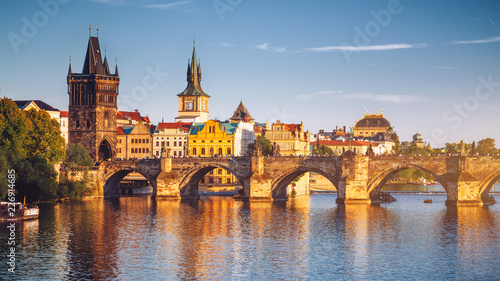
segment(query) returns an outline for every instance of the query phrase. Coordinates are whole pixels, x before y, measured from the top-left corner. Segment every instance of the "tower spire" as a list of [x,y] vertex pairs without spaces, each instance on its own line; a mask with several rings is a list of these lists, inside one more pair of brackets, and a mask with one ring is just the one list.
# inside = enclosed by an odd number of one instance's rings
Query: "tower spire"
[[118,76],[118,70],[117,63],[117,59],[115,56],[115,76]]
[[89,23],[89,37],[91,37],[91,26]]
[[69,56],[69,64],[68,75],[71,75],[72,72],[71,67],[71,56]]

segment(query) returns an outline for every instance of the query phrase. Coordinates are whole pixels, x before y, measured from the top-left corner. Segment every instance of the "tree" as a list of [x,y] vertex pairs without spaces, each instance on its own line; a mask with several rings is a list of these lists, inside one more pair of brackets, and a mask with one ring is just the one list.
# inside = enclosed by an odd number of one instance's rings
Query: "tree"
[[458,143],[445,143],[445,147],[444,149],[446,154],[452,154],[450,155],[457,154],[460,152],[460,147]]
[[401,144],[399,140],[395,140],[394,144],[392,148],[391,154],[395,155],[399,155],[403,154],[403,150]]
[[31,123],[30,130],[28,130],[28,137],[26,141],[27,157],[40,156],[48,160],[49,164],[54,164],[63,160],[64,160],[66,152],[65,147],[65,140],[61,135],[59,123],[55,120],[50,118],[50,115],[44,110],[39,110],[31,109],[25,112],[26,117]]
[[271,141],[266,138],[267,137],[260,135],[262,136],[258,136],[255,143],[250,143],[248,146],[248,150],[247,154],[250,155],[252,155],[254,150],[256,149],[256,145],[262,144],[262,154],[265,156],[271,156],[272,154],[272,145]]
[[495,140],[491,138],[481,139],[477,144],[476,151],[481,156],[494,154],[498,153],[498,151],[495,146]]
[[31,130],[31,124],[24,114],[11,99],[5,97],[0,100],[0,148],[13,154],[20,158],[25,158],[27,154],[26,147],[26,141],[28,137],[28,131]]
[[323,144],[324,145],[322,145],[318,147],[315,146],[313,149],[313,155],[321,155],[321,156],[325,155],[332,156],[330,155],[335,155],[334,151],[329,147]]
[[54,201],[57,197],[57,181],[56,183],[57,173],[53,166],[43,157],[38,155],[23,159],[18,159],[15,165],[16,175],[17,199],[20,200],[25,196],[28,202],[39,201]]
[[80,166],[87,167],[92,166],[94,162],[92,158],[91,158],[87,149],[81,144],[77,144],[69,143],[66,152],[66,159],[65,164],[67,167],[71,167]]

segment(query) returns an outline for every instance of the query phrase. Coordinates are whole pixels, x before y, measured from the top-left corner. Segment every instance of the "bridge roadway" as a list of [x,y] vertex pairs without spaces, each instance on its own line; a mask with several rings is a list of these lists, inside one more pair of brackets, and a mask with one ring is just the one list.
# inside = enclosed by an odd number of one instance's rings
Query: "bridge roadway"
[[331,181],[338,190],[336,202],[340,204],[357,203],[380,203],[380,192],[385,183],[399,171],[409,168],[416,168],[433,176],[445,189],[447,196],[446,205],[483,205],[489,203],[489,192],[494,183],[500,178],[500,157],[496,156],[346,156],[339,157],[297,156],[210,157],[206,158],[195,157],[175,158],[163,157],[156,159],[110,161],[100,164],[97,176],[97,196],[119,195],[119,181],[130,172],[140,173],[151,183],[155,196],[173,199],[198,199],[198,183],[203,176],[214,168],[223,168],[232,173],[243,186],[245,198],[249,200],[287,200],[286,187],[298,176],[306,172],[315,172],[322,175]]

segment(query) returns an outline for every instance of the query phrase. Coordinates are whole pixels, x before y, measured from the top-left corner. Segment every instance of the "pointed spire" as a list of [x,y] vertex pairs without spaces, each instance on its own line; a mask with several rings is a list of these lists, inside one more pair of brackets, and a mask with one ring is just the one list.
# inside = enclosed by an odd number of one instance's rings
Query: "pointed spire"
[[115,56],[115,76],[120,76],[118,74],[117,59]]
[[104,66],[104,70],[106,75],[110,75],[111,74],[110,71],[107,59],[107,56],[105,55],[103,66]]
[[71,56],[69,56],[69,64],[68,75],[71,75],[72,74],[71,65]]
[[90,37],[89,39],[87,51],[82,72],[82,74],[99,74],[104,75],[105,73],[99,45],[99,41],[97,37]]
[[188,59],[187,76],[187,80],[188,84],[185,90],[177,96],[191,95],[204,96],[208,96],[202,89],[200,84],[201,80],[201,69],[199,65],[199,61],[197,59],[195,41],[193,41],[193,51],[191,60]]
[[91,26],[89,23],[89,39],[91,36]]

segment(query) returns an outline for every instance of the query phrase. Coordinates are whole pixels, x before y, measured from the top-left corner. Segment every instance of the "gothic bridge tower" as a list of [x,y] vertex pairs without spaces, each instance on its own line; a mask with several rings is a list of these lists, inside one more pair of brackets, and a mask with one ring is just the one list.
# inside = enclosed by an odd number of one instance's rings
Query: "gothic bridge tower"
[[114,74],[110,72],[106,55],[103,62],[98,37],[91,37],[90,35],[82,73],[72,73],[70,64],[67,79],[69,99],[69,143],[79,143],[87,148],[91,157],[97,161],[100,161],[115,157],[116,153],[117,136],[117,98],[119,91],[119,79],[117,65]]

